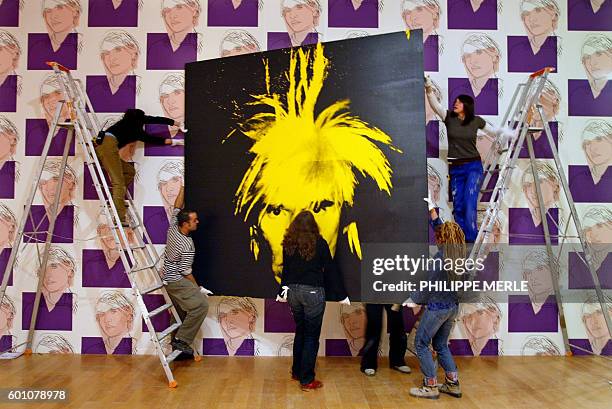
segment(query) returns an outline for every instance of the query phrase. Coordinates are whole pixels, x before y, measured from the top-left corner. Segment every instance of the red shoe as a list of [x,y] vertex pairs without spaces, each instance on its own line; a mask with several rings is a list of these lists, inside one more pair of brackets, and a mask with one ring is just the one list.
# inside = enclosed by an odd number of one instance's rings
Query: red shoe
[[322,387],[323,385],[322,381],[314,380],[310,383],[301,385],[302,390],[306,391],[311,390],[317,389]]

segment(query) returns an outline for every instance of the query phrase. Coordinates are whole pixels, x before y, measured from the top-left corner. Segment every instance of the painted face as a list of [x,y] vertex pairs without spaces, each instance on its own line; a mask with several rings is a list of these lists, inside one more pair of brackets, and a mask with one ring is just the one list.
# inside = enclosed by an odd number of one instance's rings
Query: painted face
[[233,48],[230,50],[223,50],[221,54],[222,57],[241,55],[257,52],[259,51],[258,47],[254,45],[249,45],[245,46],[237,46]]
[[428,188],[431,193],[433,199],[435,203],[438,203],[440,199],[440,195],[441,187],[440,181],[437,176],[433,175],[428,175]]
[[[558,183],[552,180],[547,178],[547,179],[540,180],[540,186],[542,193],[543,198],[546,209],[547,209],[553,206],[557,199],[559,188]],[[530,207],[530,208],[535,209],[539,207],[538,202],[536,187],[533,182],[528,182],[523,184],[523,191]]]
[[255,318],[251,314],[244,310],[236,308],[231,310],[219,313],[218,320],[223,331],[230,339],[248,336],[252,332],[252,328],[255,322]]
[[493,311],[484,309],[465,315],[462,319],[464,325],[469,335],[473,339],[480,339],[485,338],[487,339],[491,337],[495,334],[496,329],[499,319],[498,315]]
[[46,290],[50,292],[59,292],[64,290],[70,287],[70,281],[74,274],[74,273],[69,266],[63,263],[54,263],[47,266],[44,279],[43,284]]
[[[111,230],[107,224],[99,224],[97,230],[98,236],[100,240],[101,245],[104,250],[115,250],[117,246],[112,235]],[[134,244],[135,240],[135,236],[132,229],[126,228],[125,231],[129,242]]]
[[184,90],[176,90],[171,93],[160,95],[160,102],[166,115],[172,119],[176,119],[184,116],[184,102],[185,94]]
[[550,269],[548,266],[543,265],[533,269],[529,270],[525,270],[523,273],[523,280],[528,281],[528,285],[531,292],[535,294],[544,294],[549,293],[553,291],[553,286]]
[[555,92],[549,92],[543,92],[540,96],[539,101],[543,108],[544,113],[548,120],[553,120],[558,113],[559,112],[560,100],[558,96]]
[[605,223],[599,223],[585,229],[585,233],[586,239],[589,243],[594,244],[606,244],[608,245],[612,243],[612,221]]
[[[612,135],[608,135],[607,137],[600,137],[590,140],[583,142],[583,148],[588,159],[591,164],[596,165],[602,165],[609,164],[612,160]],[[1,157],[1,150],[0,155]]]
[[134,50],[129,47],[123,46],[119,46],[107,51],[102,51],[100,57],[107,71],[114,75],[127,74],[135,68],[137,60]]
[[342,204],[326,200],[324,200],[318,204],[306,201],[295,207],[281,204],[268,204],[262,211],[260,215],[260,226],[265,239],[270,246],[272,253],[272,268],[275,274],[279,275],[282,271],[283,256],[282,241],[287,229],[295,217],[303,210],[309,210],[313,213],[320,230],[321,235],[327,242],[330,248],[331,255],[335,254],[336,244],[339,226]]
[[493,144],[493,140],[485,134],[478,134],[476,142],[476,146],[480,156],[483,161],[486,159]]
[[66,5],[58,5],[53,8],[44,9],[43,16],[47,25],[51,30],[52,32],[57,33],[69,31],[75,27],[78,23],[78,19],[79,13],[72,8]]
[[175,33],[193,30],[197,20],[198,14],[197,10],[187,5],[179,4],[171,8],[163,8],[162,15],[167,26],[170,31]]
[[524,11],[521,15],[526,31],[533,36],[549,35],[555,30],[558,17],[553,9],[546,7],[538,7],[530,11]]
[[[58,90],[41,96],[41,103],[46,115],[52,119],[56,111],[58,102],[63,99],[63,93]],[[69,118],[69,111],[67,105],[62,106],[61,116],[60,119]]]
[[118,308],[114,308],[102,313],[98,313],[96,317],[101,330],[106,337],[117,337],[128,333],[129,331],[130,314],[126,309]]
[[491,49],[485,50],[481,49],[470,53],[463,53],[463,61],[466,69],[470,76],[475,78],[492,77],[496,71],[496,62],[498,59],[494,57],[496,50]]
[[[609,337],[608,331],[602,311],[598,310],[590,314],[583,315],[583,321],[588,332],[595,338]],[[612,308],[610,308],[608,313],[612,315]]]
[[311,6],[306,4],[298,4],[291,8],[287,7],[283,9],[283,16],[288,27],[289,31],[296,32],[313,31],[316,24],[314,23],[318,16],[318,12]]
[[4,248],[9,246],[12,241],[14,237],[16,228],[15,224],[11,221],[5,220],[4,218],[0,218],[0,249]]
[[0,335],[1,335],[7,332],[7,331],[11,329],[11,327],[9,323],[12,319],[12,313],[9,317],[10,314],[8,310],[4,307],[0,307]]
[[403,16],[406,27],[412,30],[417,29],[422,29],[425,36],[428,35],[437,28],[438,20],[438,10],[434,7],[422,6],[418,6],[415,8],[404,12]]
[[351,339],[356,339],[365,337],[365,335],[367,324],[367,320],[364,308],[360,308],[348,313],[343,313],[341,319],[345,330],[348,335]]
[[12,71],[16,68],[18,55],[17,51],[15,48],[7,46],[0,46],[0,73],[8,73]]
[[589,76],[595,79],[602,80],[608,78],[609,74],[612,73],[612,49],[608,49],[607,51],[598,51],[592,54],[584,55],[582,61],[584,66]]
[[[59,182],[59,177],[53,177],[50,179],[45,181],[41,181],[40,186],[41,191],[44,198],[47,203],[51,204],[55,199],[56,189]],[[65,176],[63,182],[60,195],[60,205],[64,206],[70,203],[76,186],[74,181],[71,177]]]
[[0,132],[0,162],[7,160],[14,155],[16,150],[17,140],[16,136],[12,133],[4,132]]
[[166,203],[170,205],[174,204],[175,200],[179,193],[180,189],[183,185],[183,178],[180,176],[175,176],[170,179],[164,182],[159,182],[159,190],[161,194],[163,199]]
[[437,119],[436,118],[436,116],[431,106],[426,95],[425,96],[425,105],[426,121],[426,125],[429,121]]

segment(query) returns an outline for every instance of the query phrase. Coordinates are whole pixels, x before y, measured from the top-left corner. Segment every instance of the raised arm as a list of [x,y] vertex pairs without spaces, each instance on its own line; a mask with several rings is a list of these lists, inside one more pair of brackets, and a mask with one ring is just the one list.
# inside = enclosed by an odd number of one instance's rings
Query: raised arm
[[178,126],[181,125],[173,120],[173,119],[165,117],[151,116],[145,115],[143,119],[144,123],[147,124],[152,124],[173,125]]
[[438,116],[443,122],[446,118],[447,111],[437,99],[433,90],[433,85],[428,77],[426,77],[425,82],[425,90],[427,99],[431,107],[437,116]]
[[184,186],[181,186],[179,193],[176,198],[174,204],[174,208],[179,209],[183,209],[184,207]]

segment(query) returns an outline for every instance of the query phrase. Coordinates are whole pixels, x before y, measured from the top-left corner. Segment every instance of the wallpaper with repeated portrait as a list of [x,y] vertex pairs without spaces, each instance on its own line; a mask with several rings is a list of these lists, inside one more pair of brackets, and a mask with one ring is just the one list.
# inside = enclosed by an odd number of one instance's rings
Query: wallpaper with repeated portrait
[[[126,108],[136,107],[180,121],[184,120],[184,63],[192,61],[410,29],[424,29],[424,67],[434,81],[437,98],[449,107],[458,94],[474,95],[477,113],[497,126],[517,84],[542,66],[556,67],[541,98],[589,242],[612,243],[612,80],[612,0],[41,0],[0,0],[0,271],[4,272],[29,184],[61,92],[44,62],[52,60],[65,64],[84,83],[95,110],[107,126],[117,120]],[[79,148],[71,145],[68,171],[60,200],[61,207],[50,257],[43,280],[43,292],[34,344],[35,352],[102,354],[153,353],[150,341],[99,206]],[[451,338],[453,352],[464,355],[544,355],[565,353],[555,305],[543,244],[533,176],[523,153],[513,179],[509,198],[496,225],[486,271],[492,280],[517,271],[530,283],[529,296],[512,297],[504,302],[491,299],[463,306]],[[291,355],[294,327],[287,305],[268,300],[214,296],[196,346],[208,355]],[[134,162],[138,173],[131,189],[154,243],[162,250],[171,207],[183,181],[183,147],[133,144],[121,149],[122,159]],[[597,354],[612,354],[612,343],[603,323],[602,311],[588,290],[594,285],[576,252],[566,251],[560,259],[562,288],[579,294],[566,307],[569,337],[578,345]],[[0,351],[25,340],[29,325],[37,279],[33,245],[26,246],[9,281],[8,296],[0,306]],[[332,302],[326,310],[320,353],[329,356],[356,356],[364,343],[366,318],[363,305],[341,306]],[[444,218],[452,217],[448,201],[446,130],[426,103],[428,184]],[[546,138],[536,134],[535,149],[542,188],[553,229],[568,217]],[[52,202],[66,133],[57,131],[34,203],[32,224],[39,222]],[[596,256],[602,287],[612,289],[612,258],[604,251]],[[147,131],[160,137],[181,139],[185,136],[176,128],[151,124]],[[145,301],[150,308],[162,303],[160,295],[148,295]],[[484,134],[477,141],[483,156],[491,143]],[[415,324],[411,311],[404,311],[407,331]],[[155,328],[164,328],[169,320],[164,316],[155,319]],[[612,313],[612,299],[606,306]]]

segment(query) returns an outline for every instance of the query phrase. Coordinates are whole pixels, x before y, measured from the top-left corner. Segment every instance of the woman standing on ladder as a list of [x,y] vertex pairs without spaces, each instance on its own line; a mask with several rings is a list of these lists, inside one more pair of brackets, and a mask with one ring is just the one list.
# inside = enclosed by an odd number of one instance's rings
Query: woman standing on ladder
[[477,130],[481,130],[495,138],[501,135],[505,137],[512,135],[508,129],[496,129],[479,116],[474,115],[474,99],[467,95],[460,95],[454,100],[453,110],[445,110],[435,96],[431,80],[426,76],[425,81],[425,89],[428,101],[436,114],[446,125],[448,137],[448,159],[450,182],[453,204],[453,213],[455,221],[465,233],[466,242],[470,243],[474,242],[478,234],[477,219],[477,204],[483,170],[482,160],[476,147]]

